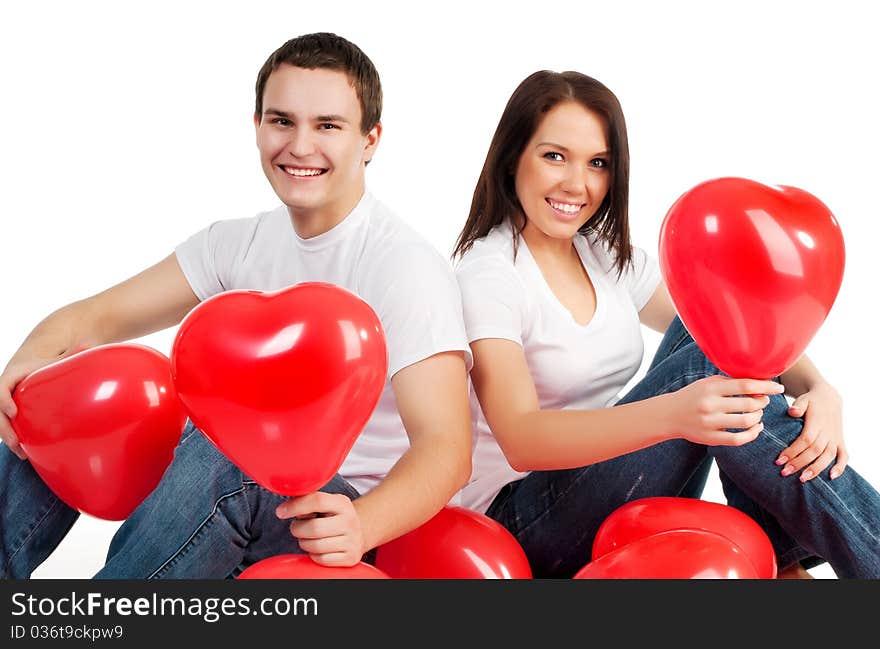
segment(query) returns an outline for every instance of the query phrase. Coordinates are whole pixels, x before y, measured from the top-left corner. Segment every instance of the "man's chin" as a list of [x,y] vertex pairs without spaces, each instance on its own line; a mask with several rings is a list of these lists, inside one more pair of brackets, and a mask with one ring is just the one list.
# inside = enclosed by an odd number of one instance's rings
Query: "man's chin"
[[319,209],[328,202],[323,196],[311,195],[305,195],[298,193],[293,195],[289,192],[284,194],[275,192],[281,200],[290,210],[302,212],[307,212]]

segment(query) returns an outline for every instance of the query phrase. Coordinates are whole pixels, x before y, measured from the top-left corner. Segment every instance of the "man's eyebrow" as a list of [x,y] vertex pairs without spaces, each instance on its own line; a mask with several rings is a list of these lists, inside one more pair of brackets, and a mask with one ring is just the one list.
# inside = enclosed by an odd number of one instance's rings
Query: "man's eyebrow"
[[264,110],[264,114],[269,115],[275,115],[284,118],[290,118],[289,114],[285,112],[278,109],[272,108],[267,108]]
[[[349,124],[349,120],[342,115],[334,114],[326,114],[324,115],[318,115],[313,118],[313,121],[321,123],[327,122],[331,122]],[[291,114],[279,109],[270,107],[264,110],[264,114],[276,116],[286,119],[292,119]]]
[[331,115],[319,115],[315,117],[315,121],[320,122],[336,122],[348,124],[349,122],[344,116],[338,115],[333,114]]

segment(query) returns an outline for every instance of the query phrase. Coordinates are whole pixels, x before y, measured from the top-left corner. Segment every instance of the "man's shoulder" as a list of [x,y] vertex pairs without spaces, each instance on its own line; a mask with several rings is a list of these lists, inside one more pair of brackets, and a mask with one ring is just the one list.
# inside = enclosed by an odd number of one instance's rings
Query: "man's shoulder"
[[374,199],[371,212],[370,233],[377,240],[392,245],[406,245],[410,243],[417,245],[422,244],[431,245],[428,239],[407,222],[395,211],[382,201]]
[[261,212],[247,217],[227,218],[215,220],[177,247],[178,254],[201,254],[196,251],[205,247],[217,251],[224,251],[233,256],[251,249],[255,246],[266,245],[271,246],[283,239],[283,229],[286,224],[286,211],[282,205],[281,207]]
[[259,230],[269,230],[281,228],[287,223],[289,218],[285,207],[282,205],[275,208],[257,213],[249,216],[220,219],[212,223],[211,228],[228,235],[238,235]]
[[371,265],[403,269],[436,268],[451,272],[451,263],[445,259],[437,248],[426,236],[419,232],[385,204],[377,200],[373,207],[368,237],[370,245],[369,259],[363,260]]

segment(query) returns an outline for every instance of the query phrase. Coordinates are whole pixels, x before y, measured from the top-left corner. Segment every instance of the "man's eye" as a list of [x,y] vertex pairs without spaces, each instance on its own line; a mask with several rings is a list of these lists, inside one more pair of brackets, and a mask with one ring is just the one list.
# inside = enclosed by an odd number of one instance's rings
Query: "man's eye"
[[287,119],[278,117],[279,118],[276,118],[272,119],[272,123],[281,126],[288,126],[292,123]]
[[339,127],[337,125],[330,123],[323,123],[319,125],[319,129],[323,130],[327,130],[336,129]]
[[557,152],[549,152],[544,154],[544,158],[555,161],[564,161],[564,158],[561,153]]

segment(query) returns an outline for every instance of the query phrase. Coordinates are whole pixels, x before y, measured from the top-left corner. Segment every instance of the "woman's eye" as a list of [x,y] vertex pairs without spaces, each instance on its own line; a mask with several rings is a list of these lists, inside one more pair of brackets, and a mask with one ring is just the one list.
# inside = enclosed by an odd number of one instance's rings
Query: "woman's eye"
[[608,168],[608,160],[601,158],[596,158],[591,161],[591,166],[598,168]]
[[564,157],[560,153],[551,151],[544,154],[544,158],[555,161],[564,161]]

